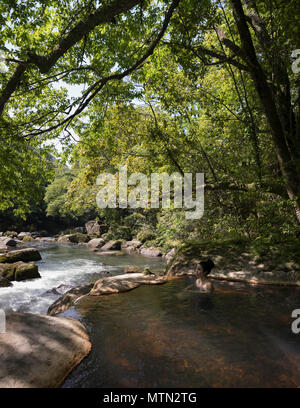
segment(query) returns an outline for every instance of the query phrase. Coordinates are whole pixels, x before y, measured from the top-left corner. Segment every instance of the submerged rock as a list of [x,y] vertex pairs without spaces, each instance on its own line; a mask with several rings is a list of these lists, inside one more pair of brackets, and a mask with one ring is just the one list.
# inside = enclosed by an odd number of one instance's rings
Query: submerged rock
[[80,297],[86,294],[88,294],[95,284],[93,283],[90,284],[78,286],[68,291],[61,297],[54,302],[48,309],[47,314],[53,316],[63,312],[73,305],[74,302]]
[[32,261],[36,261],[41,260],[41,256],[38,250],[34,248],[24,248],[26,249],[14,250],[7,253],[3,254],[0,255],[0,263],[12,263],[20,261],[27,262]]
[[107,256],[118,256],[123,255],[125,254],[121,251],[113,250],[106,251],[102,251],[102,247],[101,250],[101,251],[94,252],[98,255]]
[[87,332],[84,326],[78,321],[74,319],[59,317],[53,317],[28,313],[7,313],[6,318],[6,333],[0,334],[0,388],[27,388],[58,387],[74,367],[90,352],[91,346]]

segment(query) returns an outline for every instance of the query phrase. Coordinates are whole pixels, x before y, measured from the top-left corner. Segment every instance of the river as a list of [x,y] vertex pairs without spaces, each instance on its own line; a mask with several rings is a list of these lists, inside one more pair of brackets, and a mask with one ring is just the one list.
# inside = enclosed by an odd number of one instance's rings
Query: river
[[[130,292],[100,297],[86,297],[61,315],[79,319],[88,329],[93,347],[91,352],[65,380],[63,387],[271,387],[300,387],[300,334],[293,334],[291,330],[291,311],[300,307],[300,288],[287,288],[254,286],[225,282],[215,282],[215,291],[211,297],[186,288],[194,284],[194,277],[183,277],[158,286],[143,286]],[[93,281],[107,272],[114,274],[123,273],[125,265],[147,265],[157,270],[162,267],[162,260],[129,255],[111,257],[102,257],[79,246],[49,244],[41,249],[43,260],[38,263],[42,279],[24,282],[14,283],[14,287],[1,289],[0,308],[43,314],[58,295],[46,293],[50,289],[61,284],[76,285]]]

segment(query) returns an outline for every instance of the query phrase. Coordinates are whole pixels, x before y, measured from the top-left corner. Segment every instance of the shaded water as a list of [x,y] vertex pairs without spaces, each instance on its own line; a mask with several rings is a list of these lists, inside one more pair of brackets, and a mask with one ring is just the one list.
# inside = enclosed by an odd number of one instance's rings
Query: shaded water
[[256,287],[216,282],[216,289],[211,298],[193,291],[187,291],[183,289],[194,282],[194,278],[185,277],[160,286],[143,286],[133,291],[115,295],[85,298],[73,308],[67,311],[62,315],[79,318],[88,328],[93,347],[89,356],[68,376],[63,387],[300,387],[300,335],[296,335],[291,332],[291,313],[293,309],[300,308],[299,289]]

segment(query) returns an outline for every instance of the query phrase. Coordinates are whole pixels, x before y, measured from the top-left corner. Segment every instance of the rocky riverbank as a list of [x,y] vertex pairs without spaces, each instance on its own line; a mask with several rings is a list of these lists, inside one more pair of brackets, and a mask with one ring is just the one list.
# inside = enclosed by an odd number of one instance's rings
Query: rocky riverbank
[[8,313],[6,316],[6,333],[0,334],[0,388],[47,388],[59,386],[70,372],[90,351],[91,345],[87,331],[83,325],[78,321],[74,319],[59,317],[53,317],[28,313]]
[[[91,347],[86,330],[77,320],[56,317],[78,302],[83,297],[89,296],[96,297],[130,291],[144,285],[158,285],[185,274],[194,275],[200,262],[213,259],[215,266],[206,278],[211,282],[215,279],[261,284],[300,285],[300,268],[295,248],[286,253],[279,253],[266,245],[254,254],[253,248],[247,240],[237,240],[201,242],[186,242],[167,251],[154,247],[147,247],[147,243],[137,239],[125,240],[110,240],[105,232],[69,231],[72,233],[51,237],[28,233],[8,234],[1,237],[2,254],[0,254],[0,287],[12,285],[13,281],[36,278],[40,277],[37,266],[34,262],[42,259],[37,248],[23,248],[30,242],[56,242],[65,246],[70,245],[75,249],[84,246],[95,255],[103,256],[110,255],[139,254],[148,257],[164,257],[168,262],[164,271],[155,275],[147,268],[143,269],[135,265],[124,267],[124,273],[116,276],[103,277],[94,282],[70,288],[66,287],[56,293],[63,294],[48,309],[48,316],[25,313],[8,313],[7,318],[7,334],[0,334],[0,346],[2,362],[0,372],[0,387],[41,387],[58,386],[69,372],[86,356]],[[19,369],[21,365],[26,367],[27,376]],[[42,351],[42,343],[48,346]],[[57,364],[62,359],[64,364]],[[93,224],[93,229],[98,225]]]
[[247,240],[229,240],[220,242],[214,241],[203,243],[193,241],[187,242],[180,246],[169,261],[166,268],[166,275],[170,277],[173,276],[180,276],[186,274],[194,274],[195,270],[195,264],[200,260],[213,259],[215,266],[208,277],[214,279],[265,285],[267,284],[300,286],[300,262],[299,249],[291,250],[284,253],[275,248],[268,247],[268,245],[264,245],[258,249],[252,243]]

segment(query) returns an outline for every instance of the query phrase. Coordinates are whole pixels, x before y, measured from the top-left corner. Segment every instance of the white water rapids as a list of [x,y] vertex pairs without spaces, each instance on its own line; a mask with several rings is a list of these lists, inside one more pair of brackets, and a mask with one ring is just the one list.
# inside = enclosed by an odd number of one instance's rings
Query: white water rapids
[[137,255],[111,256],[102,256],[95,253],[82,246],[75,245],[43,244],[35,245],[39,250],[43,260],[36,262],[41,278],[18,282],[14,282],[12,287],[4,288],[0,288],[0,308],[7,312],[12,311],[39,313],[46,314],[48,308],[61,294],[46,292],[61,285],[71,286],[67,290],[79,285],[93,282],[102,277],[106,276],[106,272],[112,275],[123,273],[125,266],[134,265],[157,267],[162,266],[162,261],[157,259],[148,259]]

